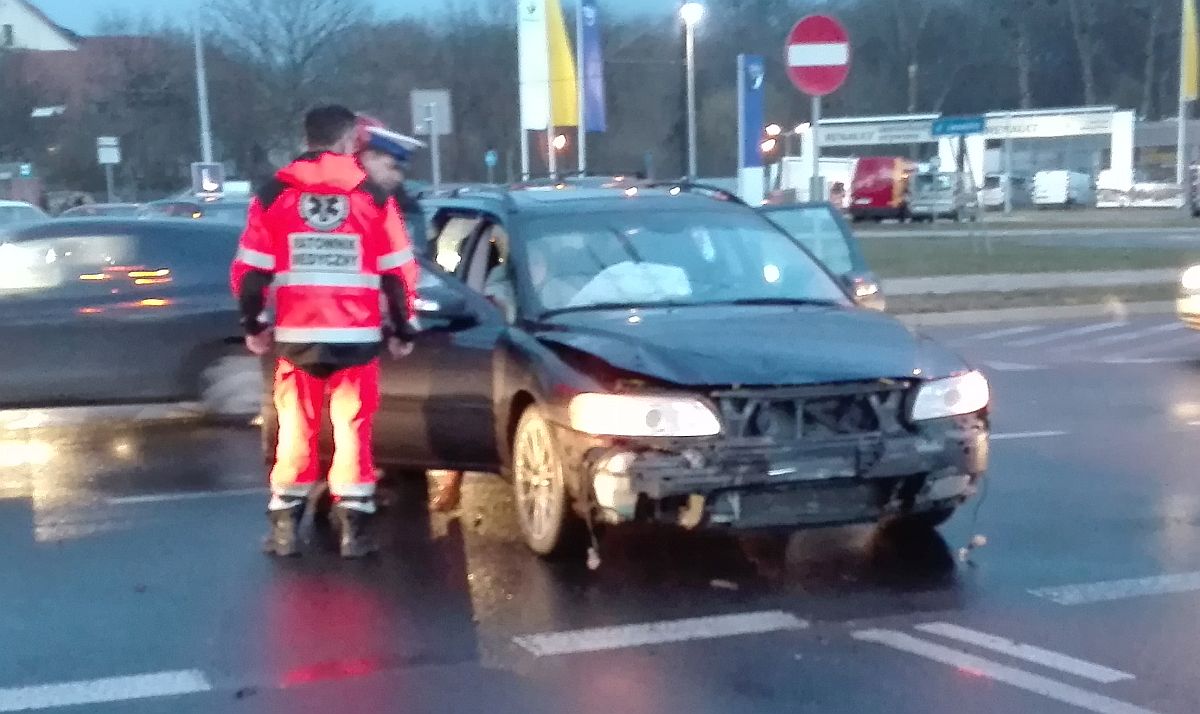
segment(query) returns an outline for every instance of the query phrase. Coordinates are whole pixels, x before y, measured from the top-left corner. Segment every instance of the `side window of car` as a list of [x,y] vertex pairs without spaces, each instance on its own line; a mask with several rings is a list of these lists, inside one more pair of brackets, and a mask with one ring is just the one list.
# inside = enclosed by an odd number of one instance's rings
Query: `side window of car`
[[128,235],[94,235],[39,238],[0,244],[0,300],[24,300],[96,297],[122,292],[130,286],[130,272],[135,270],[135,241]]
[[482,219],[480,215],[460,214],[441,212],[432,219],[432,225],[435,229],[440,225],[440,229],[436,230],[435,251],[435,261],[449,273],[455,273],[463,258],[462,253],[467,247],[467,241],[474,233]]
[[137,257],[139,280],[135,285],[141,287],[211,285],[227,285],[229,266],[237,250],[240,228],[227,224],[203,223],[182,223],[168,232],[157,232],[143,229],[138,237],[138,253]]

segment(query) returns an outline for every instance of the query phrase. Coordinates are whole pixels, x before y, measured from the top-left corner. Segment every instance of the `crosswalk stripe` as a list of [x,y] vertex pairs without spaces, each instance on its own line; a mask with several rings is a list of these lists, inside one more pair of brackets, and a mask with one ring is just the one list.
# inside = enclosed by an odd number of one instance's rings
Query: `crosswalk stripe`
[[1026,347],[1039,345],[1063,339],[1082,336],[1124,327],[1128,323],[1122,322],[1112,322],[1091,325],[1055,332],[1045,335],[1006,343],[1014,347]]
[[918,624],[915,629],[924,633],[936,635],[996,652],[1014,658],[1104,684],[1135,679],[1133,675],[1032,645],[1017,643],[1005,638],[944,622]]
[[1061,605],[1072,606],[1120,600],[1146,596],[1200,591],[1200,572],[1191,572],[1142,578],[1051,587],[1029,590],[1030,594],[1047,599]]
[[1043,366],[993,360],[983,362],[984,366],[994,371],[1005,372],[1019,372],[1036,371],[1046,369]]
[[212,687],[205,675],[197,670],[182,670],[130,676],[0,689],[0,712],[16,712],[125,701],[200,693],[211,691]]
[[991,340],[1031,333],[1044,329],[1040,326],[1021,326],[1017,327],[1007,328],[964,337],[963,341],[969,340],[974,341],[982,341]]
[[519,636],[513,639],[515,643],[537,657],[602,651],[651,645],[805,629],[809,623],[783,611],[760,612],[645,623]]
[[1172,323],[1164,325],[1160,325],[1150,328],[1140,330],[1102,337],[1091,342],[1091,345],[1097,346],[1137,340],[1143,338],[1165,333],[1173,332],[1185,329],[1187,328],[1181,323]]
[[853,639],[880,645],[988,678],[1066,704],[1098,714],[1155,714],[1152,710],[1069,685],[1049,678],[912,636],[902,632],[887,630],[864,630],[852,633]]

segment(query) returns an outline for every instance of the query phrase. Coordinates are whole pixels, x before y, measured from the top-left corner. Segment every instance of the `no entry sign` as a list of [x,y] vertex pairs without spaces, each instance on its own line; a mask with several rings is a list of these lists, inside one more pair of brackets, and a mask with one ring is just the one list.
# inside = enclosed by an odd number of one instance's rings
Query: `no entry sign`
[[810,15],[799,21],[790,32],[785,49],[785,61],[789,76],[796,87],[806,94],[816,97],[827,95],[837,90],[844,82],[849,72],[850,58],[850,48],[848,35],[844,27],[834,18],[824,15]]

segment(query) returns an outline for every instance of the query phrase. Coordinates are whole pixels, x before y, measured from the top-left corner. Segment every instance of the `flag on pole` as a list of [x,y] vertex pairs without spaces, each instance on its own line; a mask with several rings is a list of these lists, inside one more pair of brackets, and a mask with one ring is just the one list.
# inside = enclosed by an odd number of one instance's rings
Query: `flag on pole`
[[547,29],[546,0],[518,0],[518,15],[519,88],[521,127],[527,130],[544,130],[548,127],[551,101],[549,55],[547,39]]
[[578,126],[578,92],[573,52],[568,37],[560,0],[546,0],[546,23],[548,35],[547,40],[549,56],[552,107],[555,126]]
[[579,70],[584,87],[584,114],[587,131],[604,132],[607,127],[604,70],[597,0],[581,0],[582,28],[581,37],[576,40],[582,43],[582,66]]
[[1183,0],[1182,15],[1180,77],[1180,95],[1182,100],[1193,101],[1200,97],[1200,30],[1198,30],[1196,0]]

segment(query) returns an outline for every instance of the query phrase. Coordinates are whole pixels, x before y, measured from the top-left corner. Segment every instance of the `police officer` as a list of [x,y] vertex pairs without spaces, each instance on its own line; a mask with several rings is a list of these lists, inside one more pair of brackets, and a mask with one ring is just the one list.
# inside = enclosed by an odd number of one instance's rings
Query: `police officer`
[[[281,171],[255,195],[232,271],[249,350],[264,355],[276,344],[278,353],[273,396],[279,422],[278,445],[270,479],[272,495],[267,509],[271,528],[266,544],[267,552],[280,556],[298,555],[298,528],[308,497],[318,478],[317,442],[324,398],[329,394],[336,446],[329,477],[343,558],[363,557],[378,549],[367,530],[375,507],[375,469],[371,452],[372,421],[379,404],[379,352],[384,336],[380,294],[382,289],[394,332],[386,340],[389,353],[396,359],[411,353],[411,305],[417,280],[416,264],[396,202],[366,191],[367,176],[353,155],[357,139],[357,116],[343,106],[327,106],[311,110],[304,120],[309,151]],[[275,289],[274,332],[262,319],[268,290]]]

